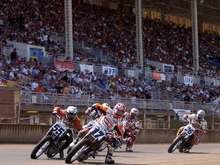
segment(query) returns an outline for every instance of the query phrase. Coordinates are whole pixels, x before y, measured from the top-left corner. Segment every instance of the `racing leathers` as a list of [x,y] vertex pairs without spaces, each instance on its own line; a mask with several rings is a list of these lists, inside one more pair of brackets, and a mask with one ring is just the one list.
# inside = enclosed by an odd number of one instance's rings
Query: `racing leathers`
[[[98,117],[97,122],[99,122],[103,127],[107,133],[111,133],[112,131],[116,131],[118,135],[121,135],[121,132],[118,126],[119,120],[119,119],[115,117],[113,112],[110,108],[106,113],[105,115],[103,114],[99,119]],[[114,162],[113,158],[112,160],[113,152],[114,151],[112,147],[114,142],[114,140],[112,136],[108,137],[110,138],[107,137],[107,143],[108,141],[107,147],[108,151],[107,149],[107,154],[105,159],[105,163],[108,164],[113,164]]]
[[124,134],[124,138],[123,140],[126,144],[126,150],[127,152],[131,152],[133,151],[132,148],[134,143],[136,139],[136,137],[140,130],[141,126],[140,122],[137,118],[136,116],[133,116],[126,112],[124,116],[125,116],[124,119],[123,123],[125,131]]
[[85,111],[86,121],[85,123],[87,124],[88,123],[91,121],[95,120],[101,116],[102,114],[106,114],[106,113],[108,110],[106,107],[99,103],[95,103],[97,104],[94,104]]
[[[191,138],[191,143],[192,145],[187,152],[190,150],[193,145],[197,145],[199,143],[199,139],[198,136],[205,135],[207,132],[207,121],[204,119],[199,119],[197,115],[195,114],[187,114],[189,115],[184,115],[184,120],[187,121],[187,125],[188,123],[192,124],[192,126],[196,129],[196,133]],[[180,132],[181,133],[185,126],[181,126],[183,127],[180,127],[177,133],[177,136]]]
[[[107,135],[111,135],[111,132],[116,131],[120,136],[121,134],[121,132],[118,126],[119,120],[120,119],[114,116],[114,111],[110,108],[108,108],[99,103],[97,103],[90,107],[88,108],[85,113],[87,116],[87,124],[83,126],[83,130],[79,132],[78,137],[79,135],[79,138],[83,137],[88,130],[97,122],[100,124],[107,134]],[[112,158],[113,153],[113,149],[112,146],[114,141],[112,136],[107,136],[106,140],[107,142],[107,154],[105,159],[105,163],[108,164],[113,164],[114,162],[114,160]]]
[[[52,114],[57,115],[60,119],[64,119],[64,123],[70,128],[73,129],[73,130],[76,134],[82,129],[81,122],[78,116],[77,115],[71,120],[70,121],[67,117],[67,110],[65,109],[63,109],[59,107],[55,107],[53,110]],[[67,132],[71,135],[69,136],[68,136],[61,138],[61,141],[65,139],[66,139],[66,142],[62,147],[60,151],[60,158],[63,159],[64,157],[63,150],[69,146],[73,140],[73,134],[71,130],[70,132]]]

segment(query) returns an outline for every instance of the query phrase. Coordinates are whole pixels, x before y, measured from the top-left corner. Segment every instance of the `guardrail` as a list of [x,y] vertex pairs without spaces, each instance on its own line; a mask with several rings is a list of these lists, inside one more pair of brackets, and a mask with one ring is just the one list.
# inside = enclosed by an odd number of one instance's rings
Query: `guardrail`
[[205,103],[191,102],[178,101],[160,100],[151,100],[128,98],[111,98],[113,99],[105,98],[94,98],[88,95],[83,95],[80,97],[76,97],[69,95],[65,95],[53,93],[39,93],[23,91],[21,93],[21,103],[24,104],[30,104],[51,105],[65,105],[87,106],[91,105],[96,102],[102,102],[100,103],[106,102],[112,105],[116,104],[118,102],[123,102],[128,108],[132,107],[136,107],[140,109],[160,109],[165,110],[174,109],[184,109],[195,110],[199,109],[212,110],[218,108],[216,105],[209,103],[203,104]]

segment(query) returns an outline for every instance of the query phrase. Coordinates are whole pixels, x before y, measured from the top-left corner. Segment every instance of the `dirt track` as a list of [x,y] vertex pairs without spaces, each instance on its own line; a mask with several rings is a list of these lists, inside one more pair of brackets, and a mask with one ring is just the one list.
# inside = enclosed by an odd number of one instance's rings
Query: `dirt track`
[[[130,164],[135,164],[156,165],[214,165],[220,165],[220,144],[201,144],[193,148],[190,154],[181,154],[177,152],[168,155],[167,151],[168,145],[163,144],[161,145],[135,145],[133,153],[129,153],[123,152],[123,149],[114,153],[114,158],[117,164],[123,165]],[[65,164],[63,160],[49,160],[44,156],[39,160],[31,160],[29,157],[30,153],[34,146],[35,145],[23,145],[5,144],[0,146],[0,164],[3,165],[61,165]],[[103,164],[105,152],[102,152],[95,160],[91,159],[87,160],[85,164]],[[80,163],[75,163],[78,164]]]

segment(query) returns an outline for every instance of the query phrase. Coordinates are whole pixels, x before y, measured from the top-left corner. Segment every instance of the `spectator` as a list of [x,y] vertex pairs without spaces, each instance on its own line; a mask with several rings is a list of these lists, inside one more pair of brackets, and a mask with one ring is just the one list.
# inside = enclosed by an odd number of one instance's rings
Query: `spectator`
[[17,53],[15,48],[14,48],[10,55],[11,62],[14,63],[16,62],[17,58]]

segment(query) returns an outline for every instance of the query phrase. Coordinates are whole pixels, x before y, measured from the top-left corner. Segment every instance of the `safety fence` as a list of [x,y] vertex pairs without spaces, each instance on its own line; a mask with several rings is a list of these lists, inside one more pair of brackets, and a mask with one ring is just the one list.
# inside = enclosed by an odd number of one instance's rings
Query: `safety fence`
[[209,111],[210,111],[219,107],[215,104],[210,103],[188,102],[181,101],[159,100],[151,100],[132,98],[101,98],[95,98],[89,95],[83,95],[79,97],[75,97],[70,95],[66,95],[54,93],[40,93],[25,91],[21,91],[21,103],[28,104],[32,104],[53,105],[65,105],[63,106],[70,105],[88,106],[96,102],[106,102],[110,104],[111,105],[113,105],[118,102],[123,102],[128,107],[136,107],[140,109],[162,109],[166,110],[173,109],[186,109],[192,110],[203,109]]
[[[176,117],[179,113],[185,113],[186,111],[195,112],[199,109],[203,109],[207,112],[206,118],[208,122],[208,127],[211,129],[220,129],[220,107],[215,104],[206,104],[195,102],[170,101],[168,100],[154,100],[136,99],[132,99],[119,98],[115,99],[103,98],[94,98],[87,95],[82,96],[77,98],[72,96],[67,96],[59,94],[51,93],[38,93],[22,91],[21,94],[21,108],[25,106],[31,105],[31,106],[35,105],[39,105],[42,107],[48,106],[50,107],[59,105],[65,107],[71,105],[77,106],[83,108],[83,110],[88,107],[97,102],[101,103],[106,102],[113,106],[118,102],[123,102],[128,109],[135,107],[141,110],[141,116],[142,124],[143,128],[177,128],[180,124]],[[50,109],[44,109],[40,108],[41,112],[46,111],[52,110]],[[152,118],[148,116],[155,116]]]

